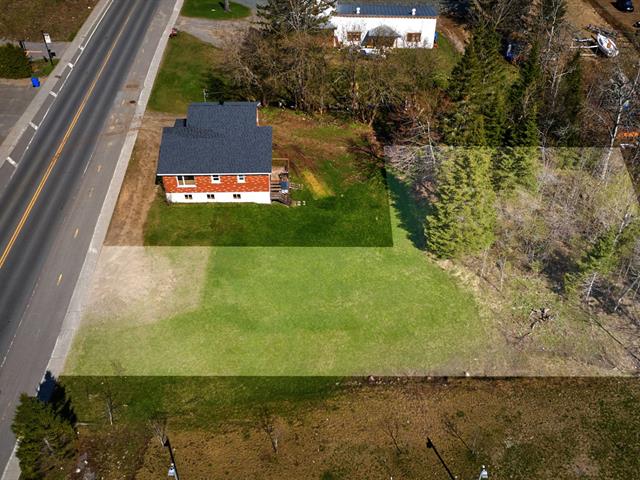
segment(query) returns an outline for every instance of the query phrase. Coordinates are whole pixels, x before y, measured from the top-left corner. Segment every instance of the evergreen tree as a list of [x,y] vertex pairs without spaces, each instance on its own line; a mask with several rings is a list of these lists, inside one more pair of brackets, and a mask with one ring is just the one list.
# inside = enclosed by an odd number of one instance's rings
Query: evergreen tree
[[451,148],[442,165],[432,214],[427,217],[426,230],[428,248],[439,257],[448,258],[480,250],[490,245],[493,241],[493,231],[496,217],[494,207],[495,196],[490,183],[490,155],[487,148]]
[[615,256],[618,233],[616,228],[610,228],[597,238],[595,243],[591,246],[577,263],[575,272],[565,275],[565,290],[568,292],[575,292],[583,287],[586,288],[585,298],[589,298],[598,275],[605,275],[611,271],[615,266],[616,254]]
[[499,146],[502,140],[506,114],[504,103],[505,78],[502,60],[499,53],[500,41],[496,33],[482,26],[476,27],[464,54],[452,72],[447,94],[454,103],[452,111],[445,119],[443,129],[445,140],[449,145],[468,146]]
[[21,478],[27,479],[58,478],[65,478],[65,464],[75,455],[76,437],[72,424],[56,412],[52,406],[33,397],[23,394],[18,405],[12,429],[19,442],[16,455],[20,462]]
[[327,23],[329,19],[329,9],[335,5],[335,0],[267,0],[266,3],[257,6],[257,15],[263,31],[269,34],[276,35],[281,35],[293,32],[304,32],[317,31]]
[[29,59],[21,48],[12,44],[8,43],[0,46],[0,77],[13,79],[30,77],[32,73],[31,66]]
[[498,190],[509,191],[517,184],[529,187],[535,185],[539,152],[540,137],[538,127],[538,110],[540,82],[542,74],[539,61],[539,48],[535,43],[527,59],[521,67],[518,80],[513,86],[509,94],[509,102],[512,107],[508,129],[505,133],[505,149],[495,158],[494,173],[494,185]]

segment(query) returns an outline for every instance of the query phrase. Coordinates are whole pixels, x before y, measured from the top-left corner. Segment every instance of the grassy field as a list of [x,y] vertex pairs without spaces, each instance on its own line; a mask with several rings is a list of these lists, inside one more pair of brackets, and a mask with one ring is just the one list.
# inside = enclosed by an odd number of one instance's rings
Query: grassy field
[[[433,452],[425,448],[425,438],[429,435],[457,478],[477,478],[481,465],[486,465],[491,478],[534,479],[631,479],[640,468],[640,418],[636,413],[640,394],[638,379],[599,378],[465,379],[409,379],[383,378],[370,383],[360,378],[313,378],[85,377],[62,378],[81,422],[79,441],[97,477],[151,479],[166,474],[167,453],[153,436],[147,420],[165,418],[181,475],[190,478],[339,479],[370,478],[441,479],[447,477]],[[109,426],[104,407],[107,396],[112,399],[115,423]],[[263,424],[271,425],[279,446],[274,454]]]
[[262,124],[272,126],[274,130],[275,159],[289,158],[290,163],[291,181],[305,185],[304,189],[292,191],[292,198],[306,205],[289,209],[281,205],[225,204],[168,205],[160,193],[149,213],[145,230],[145,245],[193,246],[200,245],[223,246],[392,246],[387,188],[379,165],[363,168],[367,163],[377,161],[363,152],[369,130],[366,126],[304,116],[274,109],[261,112]]
[[217,20],[227,20],[248,17],[251,13],[251,9],[241,4],[230,2],[230,12],[224,11],[224,2],[219,0],[186,0],[181,13],[183,16],[194,17],[199,17]]
[[[198,40],[194,37],[181,31],[175,38],[171,39],[167,47],[161,68],[156,78],[148,106],[152,110],[179,115],[185,115],[189,103],[203,101],[203,89],[207,88],[211,80],[212,70],[219,51],[214,47]],[[185,52],[190,52],[186,56]]]
[[[206,269],[206,278],[199,306],[178,314],[136,323],[124,303],[118,313],[90,312],[91,321],[80,329],[66,368],[67,373],[81,375],[114,374],[114,364],[126,374],[145,375],[312,375],[389,374],[427,372],[462,372],[471,360],[469,353],[492,341],[471,296],[446,273],[425,259],[423,253],[412,244],[393,215],[394,246],[369,248],[335,247],[212,247]],[[145,278],[146,287],[154,289],[176,275],[171,271],[164,271],[154,278]],[[126,302],[108,296],[107,289],[97,285],[93,288],[107,296],[105,301],[119,305]],[[186,253],[181,256],[182,263],[191,261]],[[158,249],[150,248],[148,254],[158,253]],[[148,295],[147,302],[159,301]]]
[[42,30],[48,32],[54,41],[71,41],[96,4],[98,0],[66,0],[62,1],[40,0],[0,0],[0,38],[14,40],[21,40],[42,41]]

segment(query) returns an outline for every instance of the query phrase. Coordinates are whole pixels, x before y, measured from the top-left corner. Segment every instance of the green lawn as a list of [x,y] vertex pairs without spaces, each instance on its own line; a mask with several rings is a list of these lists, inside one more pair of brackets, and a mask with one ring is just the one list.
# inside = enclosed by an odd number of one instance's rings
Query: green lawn
[[[394,246],[369,248],[333,247],[212,247],[199,307],[176,315],[141,324],[128,320],[125,305],[120,313],[123,319],[111,317],[95,321],[80,330],[67,366],[67,373],[90,375],[113,373],[115,363],[123,373],[139,375],[336,375],[450,371],[451,362],[455,363],[454,371],[463,371],[473,351],[489,340],[472,296],[445,272],[425,258],[407,237],[407,232],[398,226],[394,214]],[[159,277],[154,282],[162,283],[165,278]]]
[[217,20],[226,20],[243,18],[251,15],[251,9],[241,4],[230,2],[230,12],[224,11],[224,2],[220,0],[186,0],[181,12],[181,15],[189,17],[199,17]]
[[185,115],[189,103],[203,101],[203,89],[207,88],[211,81],[215,59],[219,51],[214,47],[205,43],[186,33],[181,32],[174,38],[170,39],[161,67],[156,78],[148,106],[152,110],[179,115]]

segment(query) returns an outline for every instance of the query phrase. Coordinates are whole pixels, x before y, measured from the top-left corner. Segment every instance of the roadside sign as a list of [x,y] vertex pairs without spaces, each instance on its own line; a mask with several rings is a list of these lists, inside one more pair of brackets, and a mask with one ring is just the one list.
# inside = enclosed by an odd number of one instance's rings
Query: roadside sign
[[52,41],[50,35],[47,33],[43,33],[43,38],[44,36],[45,43],[49,44],[53,42]]

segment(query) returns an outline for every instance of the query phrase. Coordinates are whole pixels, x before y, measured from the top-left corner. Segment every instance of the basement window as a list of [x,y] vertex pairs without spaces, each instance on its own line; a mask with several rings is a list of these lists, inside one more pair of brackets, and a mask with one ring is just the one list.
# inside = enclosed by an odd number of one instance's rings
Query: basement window
[[215,195],[213,194],[207,194],[207,199],[211,200],[215,199]]
[[233,199],[239,200],[240,198],[241,200],[241,194],[233,194]]
[[195,186],[195,177],[192,175],[185,175],[181,176],[176,176],[179,188],[180,187],[186,187]]
[[185,200],[191,200],[193,199],[193,195],[191,194],[185,194]]

